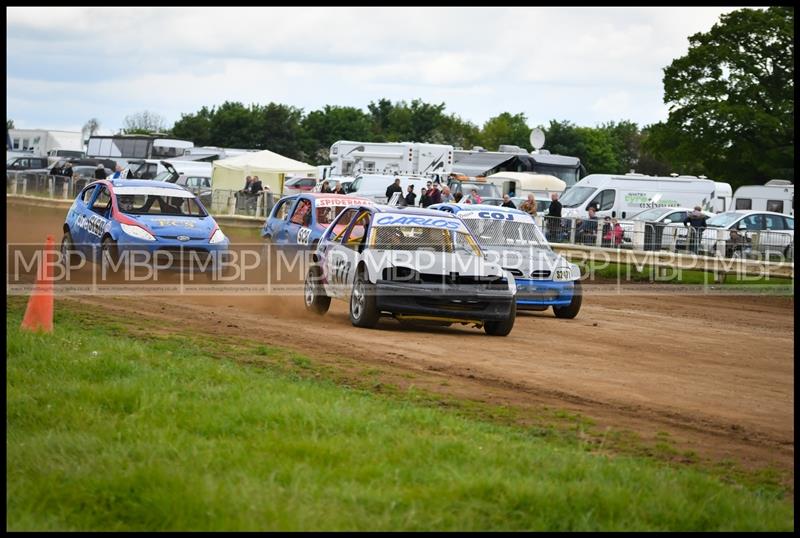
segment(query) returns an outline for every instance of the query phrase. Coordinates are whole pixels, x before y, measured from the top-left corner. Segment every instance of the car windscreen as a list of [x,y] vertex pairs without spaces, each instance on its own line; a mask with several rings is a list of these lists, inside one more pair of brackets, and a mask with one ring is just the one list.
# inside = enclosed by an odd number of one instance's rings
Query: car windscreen
[[467,253],[473,255],[481,255],[480,249],[468,233],[440,228],[421,226],[377,226],[374,241],[372,246],[376,249],[391,250],[402,250],[411,251],[420,250],[449,253],[458,252]]
[[128,215],[164,215],[198,217],[204,217],[208,215],[194,197],[178,196],[169,196],[162,194],[117,194],[118,209]]
[[497,185],[486,183],[462,183],[461,187],[463,195],[467,196],[472,194],[472,189],[476,189],[480,197],[499,198],[502,196],[499,188]]
[[719,214],[706,221],[706,226],[725,228],[732,224],[738,219],[744,215],[743,213],[733,212],[728,212]]
[[560,201],[563,207],[570,208],[578,207],[582,204],[596,191],[596,187],[578,186],[574,186],[567,190],[561,198]]
[[464,223],[482,247],[511,246],[532,246],[546,249],[550,248],[545,238],[539,229],[533,222],[490,219],[476,217],[463,219]]

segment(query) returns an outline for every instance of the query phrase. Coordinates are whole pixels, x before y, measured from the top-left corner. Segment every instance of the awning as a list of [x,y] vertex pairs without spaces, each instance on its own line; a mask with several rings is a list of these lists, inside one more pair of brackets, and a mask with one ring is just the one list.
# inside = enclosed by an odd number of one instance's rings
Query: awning
[[475,153],[468,155],[456,160],[453,165],[453,172],[475,177],[484,175],[489,171],[504,163],[513,160],[519,156],[511,154],[500,154],[492,152],[488,153]]

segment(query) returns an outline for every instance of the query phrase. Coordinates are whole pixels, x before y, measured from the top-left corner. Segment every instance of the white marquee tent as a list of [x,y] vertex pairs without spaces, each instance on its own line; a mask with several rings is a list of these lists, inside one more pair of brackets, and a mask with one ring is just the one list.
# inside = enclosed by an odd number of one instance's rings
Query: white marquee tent
[[255,152],[249,152],[229,158],[213,161],[212,184],[214,190],[226,189],[231,190],[238,190],[244,188],[246,176],[258,176],[264,186],[270,188],[276,195],[282,193],[284,180],[287,174],[307,174],[314,177],[317,167],[288,158],[268,150]]

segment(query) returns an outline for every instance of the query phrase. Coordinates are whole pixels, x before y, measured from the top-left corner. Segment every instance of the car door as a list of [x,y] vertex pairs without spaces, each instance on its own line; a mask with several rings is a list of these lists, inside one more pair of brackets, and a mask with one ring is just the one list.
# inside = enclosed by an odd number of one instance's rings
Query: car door
[[354,282],[359,260],[366,248],[366,243],[370,229],[371,217],[371,212],[368,210],[361,210],[357,215],[344,234],[341,243],[341,256],[339,260],[338,274],[337,278],[339,283],[342,287],[342,293],[349,298]]
[[93,199],[97,185],[89,185],[82,190],[67,215],[66,222],[72,237],[72,241],[77,251],[87,253],[86,243],[88,239],[88,234],[86,228],[82,225],[84,221],[89,215],[89,204]]
[[267,221],[262,235],[266,237],[270,237],[273,242],[277,243],[279,238],[288,221],[289,216],[293,205],[296,200],[294,197],[280,199],[273,209],[270,217]]
[[774,215],[764,214],[764,231],[760,234],[761,238],[760,242],[764,250],[769,252],[782,253],[791,241],[791,236],[786,229],[786,219],[781,215]]
[[346,208],[325,235],[326,239],[321,246],[322,265],[325,277],[325,286],[327,294],[334,297],[341,297],[345,295],[344,287],[347,281],[348,262],[352,263],[352,250],[345,246],[344,241],[358,213],[358,208]]
[[87,249],[93,251],[95,256],[99,256],[101,240],[106,226],[111,216],[111,195],[107,186],[103,185],[98,185],[87,206],[87,210],[83,212],[83,217],[80,222],[80,227],[84,229],[85,244]]

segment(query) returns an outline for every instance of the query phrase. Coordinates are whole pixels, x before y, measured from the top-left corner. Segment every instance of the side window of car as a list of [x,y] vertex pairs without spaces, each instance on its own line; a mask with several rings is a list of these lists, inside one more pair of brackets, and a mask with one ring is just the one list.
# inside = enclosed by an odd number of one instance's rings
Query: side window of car
[[344,239],[343,244],[349,248],[353,249],[357,249],[359,245],[363,242],[368,232],[370,220],[370,211],[362,211],[358,216]]
[[84,204],[88,204],[95,190],[96,186],[93,185],[88,187],[84,189],[80,196],[82,201]]
[[349,224],[356,215],[358,209],[352,208],[348,208],[342,212],[340,218],[336,221],[334,225],[329,228],[325,235],[325,239],[335,242],[339,242],[342,240],[343,236],[346,231]]
[[765,215],[766,226],[765,227],[766,230],[784,230],[784,218],[780,216],[772,215]]
[[746,217],[741,220],[738,225],[738,229],[744,229],[750,231],[755,231],[763,229],[761,215],[755,214]]
[[791,217],[784,217],[784,222],[786,231],[787,230],[793,230],[793,218]]
[[677,212],[673,213],[667,218],[667,222],[676,223],[683,223],[685,219],[687,216],[687,212],[683,211],[681,212]]
[[307,219],[306,215],[310,216],[311,206],[311,202],[306,199],[301,199],[298,203],[290,219],[290,223],[301,225],[307,225]]
[[96,213],[100,215],[105,215],[106,211],[110,204],[111,199],[108,190],[105,186],[99,186],[98,188],[100,191],[95,198],[94,202],[92,205],[92,210]]

